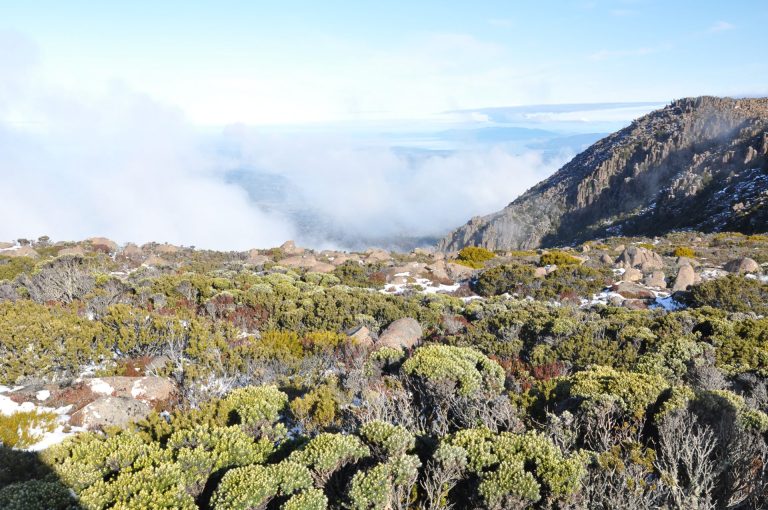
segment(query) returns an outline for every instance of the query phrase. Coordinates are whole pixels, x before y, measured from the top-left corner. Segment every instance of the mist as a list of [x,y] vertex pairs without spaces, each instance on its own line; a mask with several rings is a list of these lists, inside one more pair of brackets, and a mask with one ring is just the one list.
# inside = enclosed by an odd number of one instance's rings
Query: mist
[[[233,181],[250,190],[252,198],[293,218],[296,225],[298,240],[308,245],[333,246],[358,249],[370,245],[399,248],[431,243],[475,215],[488,214],[505,206],[518,195],[559,168],[572,154],[566,151],[554,157],[545,157],[541,151],[524,150],[503,144],[479,145],[452,151],[440,151],[387,146],[386,140],[356,142],[336,136],[308,135],[272,135],[254,134],[245,129],[232,129],[225,134],[230,144],[236,143],[239,152],[227,165],[240,169]],[[278,183],[279,191],[268,196],[253,187],[268,182]],[[261,177],[255,182],[247,178],[254,175]]]
[[487,214],[504,206],[527,188],[554,172],[571,154],[545,158],[542,153],[499,144],[474,146],[440,151],[398,147],[385,137],[360,137],[352,132],[338,134],[275,133],[234,126],[212,133],[191,124],[180,110],[115,81],[104,90],[81,92],[49,84],[40,73],[37,50],[26,38],[4,33],[0,39],[0,168],[4,183],[0,195],[0,241],[49,235],[53,240],[74,240],[103,235],[122,243],[154,241],[228,250],[277,246],[289,238],[309,247],[361,248],[372,245],[404,248],[429,243],[478,214]]

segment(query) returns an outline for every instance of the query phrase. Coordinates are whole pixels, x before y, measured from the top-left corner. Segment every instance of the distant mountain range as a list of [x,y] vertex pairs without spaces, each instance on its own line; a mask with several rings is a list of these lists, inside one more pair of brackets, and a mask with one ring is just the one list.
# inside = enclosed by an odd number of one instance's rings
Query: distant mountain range
[[[445,252],[476,244],[491,249],[518,249],[567,244],[607,235],[654,235],[677,229],[693,229],[706,232],[732,230],[748,233],[768,231],[768,98],[737,99],[708,97],[681,99],[636,120],[629,126],[593,144],[550,177],[533,187],[502,210],[484,217],[476,217],[441,240],[437,246]],[[506,109],[489,109],[488,115],[507,116],[525,113]]]

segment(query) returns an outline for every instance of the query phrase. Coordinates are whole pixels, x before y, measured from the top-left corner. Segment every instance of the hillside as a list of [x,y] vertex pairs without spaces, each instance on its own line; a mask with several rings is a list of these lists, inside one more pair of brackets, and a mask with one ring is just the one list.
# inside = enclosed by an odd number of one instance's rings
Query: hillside
[[438,243],[439,250],[452,251],[473,244],[491,249],[520,249],[569,244],[607,235],[657,235],[674,230],[691,229],[704,232],[731,231],[750,233],[765,231],[768,224],[768,98],[744,99],[698,97],[678,100],[635,121],[629,126],[599,141],[573,159],[553,175],[530,189],[502,210],[484,217],[473,218]]

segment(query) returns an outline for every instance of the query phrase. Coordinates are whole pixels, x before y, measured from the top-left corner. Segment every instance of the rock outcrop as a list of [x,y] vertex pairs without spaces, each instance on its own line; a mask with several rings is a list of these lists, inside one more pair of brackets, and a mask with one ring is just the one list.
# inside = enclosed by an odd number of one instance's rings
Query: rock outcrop
[[476,217],[440,241],[438,248],[444,251],[454,251],[470,245],[482,246],[491,250],[522,249],[569,244],[612,235],[657,235],[675,229],[693,229],[705,232],[722,231],[758,232],[768,230],[768,98],[742,99],[699,97],[678,100],[635,121],[629,126],[599,141],[577,156],[552,176],[527,191],[503,210],[484,217]]

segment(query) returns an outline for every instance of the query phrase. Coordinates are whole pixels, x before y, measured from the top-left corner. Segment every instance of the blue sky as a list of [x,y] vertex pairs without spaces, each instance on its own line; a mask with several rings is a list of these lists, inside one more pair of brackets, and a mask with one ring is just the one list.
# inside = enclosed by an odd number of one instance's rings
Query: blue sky
[[768,1],[664,1],[660,0],[516,2],[504,1],[290,1],[270,2],[248,1],[21,1],[0,1],[0,29],[7,52],[25,50],[29,56],[35,79],[77,93],[98,93],[111,87],[128,87],[179,109],[196,125],[303,123],[352,119],[417,118],[447,110],[530,104],[629,101],[662,101],[690,95],[764,95],[768,93]]

